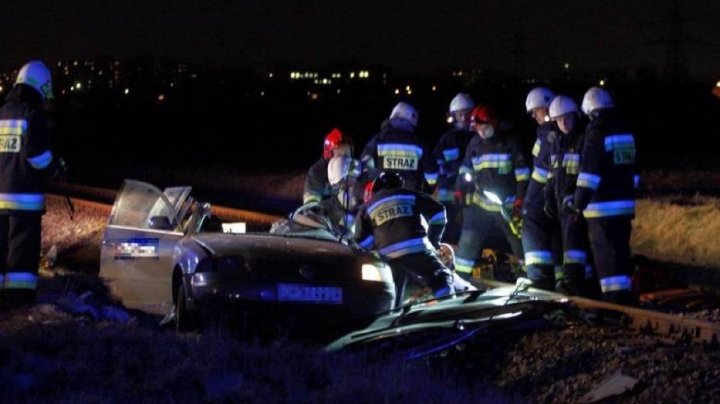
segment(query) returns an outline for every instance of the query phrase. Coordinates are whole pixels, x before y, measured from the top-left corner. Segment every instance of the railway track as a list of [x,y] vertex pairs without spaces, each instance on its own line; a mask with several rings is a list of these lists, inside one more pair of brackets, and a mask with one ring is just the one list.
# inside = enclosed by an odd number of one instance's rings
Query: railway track
[[[701,320],[689,317],[683,314],[673,314],[633,307],[624,306],[580,297],[569,297],[557,294],[557,299],[566,300],[585,310],[608,310],[623,313],[629,321],[629,326],[639,332],[650,333],[671,338],[696,342],[711,345],[718,345],[720,338],[720,323]],[[99,212],[104,215],[109,215],[116,195],[116,191],[100,188],[74,184],[55,184],[47,197],[61,202],[65,198],[69,198],[74,205]],[[222,219],[233,221],[244,221],[256,224],[269,225],[282,217],[258,212],[222,206],[212,206],[213,213]],[[481,279],[480,283],[489,288],[504,287],[511,287],[515,285],[489,279]]]
[[[101,188],[75,184],[65,183],[53,183],[50,189],[49,198],[69,198],[75,205],[81,205],[93,210],[97,210],[107,215],[111,213],[112,205],[117,195],[117,191]],[[283,217],[254,211],[239,209],[231,207],[211,205],[213,214],[224,220],[231,221],[244,221],[256,224],[269,226],[274,222]]]
[[[717,346],[720,341],[720,324],[713,322],[690,318],[682,314],[671,314],[634,307],[625,306],[581,297],[557,295],[558,300],[567,300],[584,310],[608,310],[624,314],[629,321],[629,326],[639,332],[653,334],[677,339],[703,343],[710,345]],[[515,287],[513,284],[487,279],[481,279],[480,283],[489,288],[508,287]]]

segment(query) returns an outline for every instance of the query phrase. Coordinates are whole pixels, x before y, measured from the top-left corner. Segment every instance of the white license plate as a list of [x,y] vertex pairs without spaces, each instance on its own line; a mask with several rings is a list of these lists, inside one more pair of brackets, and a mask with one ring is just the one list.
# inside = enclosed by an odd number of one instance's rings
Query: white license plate
[[342,287],[320,286],[316,286],[300,284],[292,284],[280,283],[278,286],[278,301],[285,301],[301,302],[316,303],[342,304]]

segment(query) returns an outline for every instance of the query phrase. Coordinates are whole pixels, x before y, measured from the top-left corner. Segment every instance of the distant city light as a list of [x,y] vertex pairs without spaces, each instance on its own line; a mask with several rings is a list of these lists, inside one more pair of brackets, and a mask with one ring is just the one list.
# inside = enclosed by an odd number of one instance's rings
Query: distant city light
[[318,93],[311,93],[310,95],[310,99],[313,100],[317,100],[318,98]]
[[717,81],[716,83],[716,87],[720,87],[720,81]]
[[601,79],[599,82],[600,87],[601,86],[604,86],[605,84],[605,80]]
[[3,86],[0,85],[0,92],[1,94],[4,90]]
[[271,71],[268,75],[269,78],[273,78],[273,74]]
[[124,94],[127,95],[129,94],[130,90],[129,88],[125,88],[124,90]]
[[571,65],[567,62],[565,63],[564,64],[564,69],[569,70],[570,66]]
[[[337,94],[340,94],[341,93],[341,89],[337,89]],[[0,91],[1,93],[1,88]]]
[[81,82],[77,82],[75,85],[75,88],[79,90],[82,88],[82,84]]
[[265,96],[265,91],[261,91],[260,94],[260,96]]
[[396,94],[394,95],[399,95],[400,93],[400,89],[398,88],[396,88],[394,92]]
[[432,86],[432,90],[433,92],[437,91],[437,86],[435,85]]
[[157,98],[158,100],[158,102],[163,102],[165,99],[165,95],[163,94],[159,94]]
[[355,77],[355,72],[350,72],[349,77],[351,78],[349,79],[354,79]]

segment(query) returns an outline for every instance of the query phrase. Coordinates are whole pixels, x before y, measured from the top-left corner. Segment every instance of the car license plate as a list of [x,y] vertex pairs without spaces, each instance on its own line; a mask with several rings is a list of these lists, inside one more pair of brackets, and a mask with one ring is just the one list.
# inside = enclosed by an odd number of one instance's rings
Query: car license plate
[[342,287],[320,286],[316,286],[300,284],[294,284],[280,283],[278,286],[278,301],[285,301],[301,302],[316,303],[342,304]]

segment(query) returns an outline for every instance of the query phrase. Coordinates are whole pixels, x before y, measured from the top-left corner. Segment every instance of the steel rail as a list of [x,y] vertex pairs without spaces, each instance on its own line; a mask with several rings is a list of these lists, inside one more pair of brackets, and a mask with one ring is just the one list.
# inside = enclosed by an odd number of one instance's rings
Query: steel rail
[[[630,327],[639,331],[702,343],[717,345],[720,338],[720,324],[687,317],[680,315],[676,315],[600,301],[587,298],[555,294],[559,300],[570,301],[582,309],[591,310],[609,310],[625,314],[630,320]],[[517,285],[488,279],[473,279],[488,288],[513,287]]]
[[[77,206],[83,206],[89,209],[99,211],[106,215],[110,214],[112,207],[112,203],[117,195],[116,191],[109,190],[101,188],[66,183],[60,184],[55,183],[51,188],[51,191],[56,191],[47,194],[47,198],[54,198],[60,201],[67,196]],[[274,222],[282,218],[281,216],[266,214],[261,212],[239,209],[223,206],[211,205],[212,213],[222,219],[233,221],[245,221],[265,225],[270,225]]]

